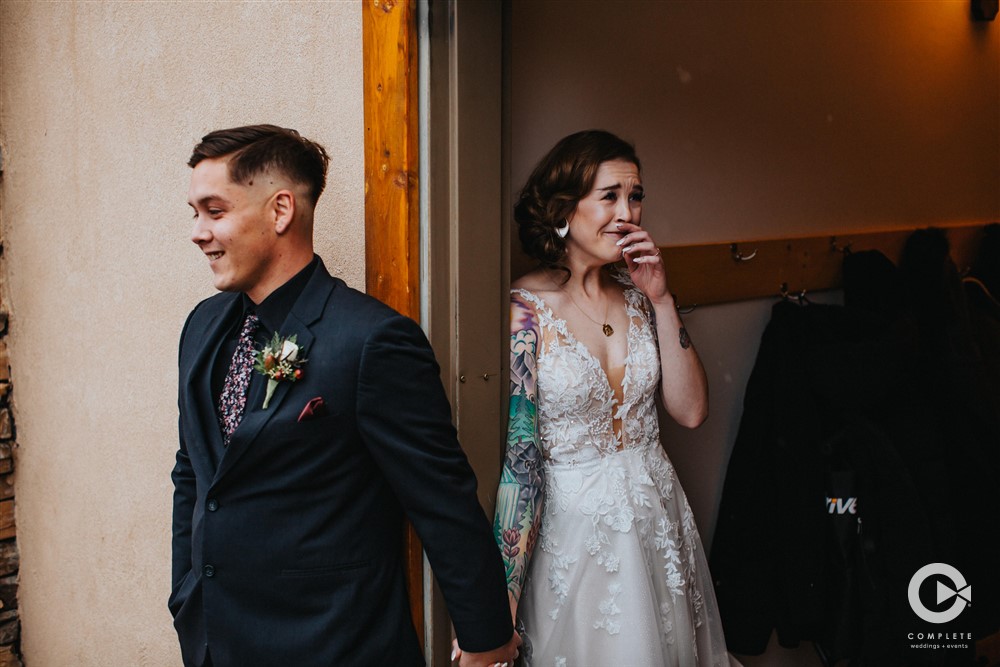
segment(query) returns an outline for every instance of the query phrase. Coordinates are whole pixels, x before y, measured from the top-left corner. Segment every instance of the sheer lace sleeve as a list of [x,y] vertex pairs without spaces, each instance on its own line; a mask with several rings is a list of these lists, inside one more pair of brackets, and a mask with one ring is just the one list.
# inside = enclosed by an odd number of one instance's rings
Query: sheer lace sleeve
[[544,488],[544,473],[540,448],[535,385],[536,362],[540,339],[540,329],[534,309],[517,294],[512,294],[510,325],[510,393],[509,416],[505,456],[498,490],[494,526],[495,536],[503,556],[512,608],[516,608],[524,583],[528,562],[539,532]]

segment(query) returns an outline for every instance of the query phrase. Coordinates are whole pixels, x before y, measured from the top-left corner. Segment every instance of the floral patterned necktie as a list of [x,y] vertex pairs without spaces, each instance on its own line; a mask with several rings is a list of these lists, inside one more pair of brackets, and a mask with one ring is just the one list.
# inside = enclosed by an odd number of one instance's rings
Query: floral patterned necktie
[[228,446],[232,434],[240,422],[244,414],[253,363],[254,349],[254,335],[259,325],[259,319],[254,313],[248,313],[244,321],[219,400],[219,421],[224,441],[224,446]]

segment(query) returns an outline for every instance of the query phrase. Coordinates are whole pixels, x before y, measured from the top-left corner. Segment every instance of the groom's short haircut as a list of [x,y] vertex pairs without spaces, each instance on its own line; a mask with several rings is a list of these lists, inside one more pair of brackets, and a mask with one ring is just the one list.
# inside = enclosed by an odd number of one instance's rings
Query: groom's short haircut
[[295,182],[308,186],[310,199],[314,205],[324,189],[329,157],[323,146],[303,137],[295,130],[268,124],[261,124],[213,131],[203,137],[195,147],[187,165],[193,168],[204,159],[229,157],[229,177],[234,183],[249,184],[254,176],[272,169],[280,172]]

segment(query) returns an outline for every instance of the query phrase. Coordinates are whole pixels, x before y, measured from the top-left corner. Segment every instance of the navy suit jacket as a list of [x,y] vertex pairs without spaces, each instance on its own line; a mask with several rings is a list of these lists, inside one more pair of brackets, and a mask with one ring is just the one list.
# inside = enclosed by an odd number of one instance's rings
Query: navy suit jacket
[[[404,511],[416,528],[441,587],[461,645],[468,651],[490,650],[507,643],[512,633],[502,562],[486,518],[476,498],[476,479],[457,441],[433,352],[418,325],[332,276],[320,263],[279,332],[295,336],[307,359],[301,381],[280,383],[267,410],[262,409],[264,383],[255,383],[242,420],[217,468],[210,454],[221,438],[210,386],[211,369],[226,332],[242,314],[240,294],[220,293],[202,302],[190,314],[181,337],[179,356],[179,445],[172,477],[174,483],[172,592],[168,603],[179,638],[185,665],[201,665],[208,649],[215,667],[423,665],[404,587],[401,541]],[[298,422],[303,407],[314,397],[323,397],[327,414]]]

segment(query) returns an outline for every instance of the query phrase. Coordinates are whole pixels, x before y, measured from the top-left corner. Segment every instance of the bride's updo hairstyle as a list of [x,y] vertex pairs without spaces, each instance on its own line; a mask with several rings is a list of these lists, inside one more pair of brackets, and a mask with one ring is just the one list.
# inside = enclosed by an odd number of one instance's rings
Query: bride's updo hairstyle
[[599,166],[605,162],[618,159],[633,163],[641,172],[641,165],[632,145],[609,132],[601,130],[587,130],[570,135],[560,140],[536,166],[521,191],[514,209],[514,219],[518,226],[519,239],[525,252],[544,266],[569,271],[563,263],[566,253],[566,242],[557,232],[576,208],[578,202],[591,191]]

